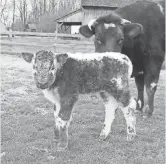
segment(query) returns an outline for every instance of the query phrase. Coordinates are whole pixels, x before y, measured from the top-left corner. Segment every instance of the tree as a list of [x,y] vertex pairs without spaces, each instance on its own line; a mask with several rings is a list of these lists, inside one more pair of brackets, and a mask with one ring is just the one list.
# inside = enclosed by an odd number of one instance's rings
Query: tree
[[55,13],[55,9],[57,5],[57,2],[54,0],[49,0],[49,12]]
[[46,0],[42,0],[44,1],[43,8],[45,14],[46,12]]
[[13,30],[13,26],[15,22],[15,8],[16,4],[15,0],[13,0],[13,13],[12,24],[12,28]]
[[38,2],[37,0],[31,0],[31,2],[32,10],[30,15],[31,15],[32,22],[38,22],[39,20],[40,15],[39,11],[39,7]]
[[18,8],[20,14],[20,18],[22,23],[22,27],[24,31],[25,30],[25,26],[27,22],[28,14],[27,5],[28,5],[26,0],[20,0],[19,5],[17,8]]
[[9,7],[9,2],[6,0],[1,0],[0,11],[0,18],[3,23],[6,24],[9,16],[8,13],[9,9],[10,5]]

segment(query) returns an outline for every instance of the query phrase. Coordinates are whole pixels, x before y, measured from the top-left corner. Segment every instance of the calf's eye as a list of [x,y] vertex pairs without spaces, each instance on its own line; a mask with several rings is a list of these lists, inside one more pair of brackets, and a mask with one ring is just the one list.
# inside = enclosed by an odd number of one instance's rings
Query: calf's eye
[[124,38],[120,38],[118,41],[118,44],[122,44],[122,43],[124,40]]
[[98,44],[102,44],[99,38],[97,36],[96,38],[96,42],[97,40]]

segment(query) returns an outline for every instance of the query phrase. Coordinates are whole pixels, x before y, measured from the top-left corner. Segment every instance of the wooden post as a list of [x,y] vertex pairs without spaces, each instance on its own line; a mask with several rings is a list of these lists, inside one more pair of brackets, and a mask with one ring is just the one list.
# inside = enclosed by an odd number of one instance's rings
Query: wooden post
[[55,35],[55,40],[57,40],[57,30],[56,28]]
[[10,27],[9,34],[9,39],[13,38],[12,37],[12,29]]
[[55,41],[57,39],[58,27],[58,23],[57,21],[56,26],[55,37]]

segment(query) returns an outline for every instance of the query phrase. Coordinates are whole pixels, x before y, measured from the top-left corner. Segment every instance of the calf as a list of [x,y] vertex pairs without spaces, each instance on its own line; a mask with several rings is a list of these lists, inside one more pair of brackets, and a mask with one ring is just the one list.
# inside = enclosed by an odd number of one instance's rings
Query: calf
[[36,86],[42,90],[46,98],[50,101],[55,105],[54,113],[55,121],[55,136],[58,140],[58,150],[64,150],[68,145],[68,129],[70,122],[71,115],[73,107],[78,98],[79,94],[83,94],[96,93],[98,97],[102,100],[105,107],[105,119],[103,128],[100,134],[100,139],[102,140],[106,139],[111,129],[111,125],[114,119],[115,110],[120,107],[125,117],[127,125],[127,140],[132,140],[136,134],[135,126],[136,122],[134,111],[136,108],[136,101],[131,97],[129,87],[129,79],[131,75],[132,71],[132,65],[128,57],[120,53],[111,52],[105,53],[81,54],[82,53],[72,54],[54,54],[54,53],[42,50],[38,52],[34,55],[29,53],[22,53],[23,58],[28,62],[33,64],[34,79]]

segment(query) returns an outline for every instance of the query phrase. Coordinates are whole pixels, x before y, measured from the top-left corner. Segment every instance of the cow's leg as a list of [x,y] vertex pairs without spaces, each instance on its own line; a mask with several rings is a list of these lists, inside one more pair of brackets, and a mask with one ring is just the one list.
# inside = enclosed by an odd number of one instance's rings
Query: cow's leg
[[56,125],[58,126],[59,132],[59,141],[57,146],[58,151],[62,151],[67,148],[68,144],[68,129],[70,122],[71,115],[72,109],[74,105],[77,100],[77,96],[73,95],[75,96],[70,95],[68,96],[64,96],[66,97],[61,98],[61,108],[59,112],[59,114],[56,120]]
[[114,97],[113,97],[108,94],[104,92],[101,92],[100,95],[103,101],[103,102],[105,109],[105,119],[103,128],[100,134],[100,140],[105,140],[109,134],[111,130],[111,126],[113,121],[115,117],[115,112],[118,107],[118,104]]
[[135,81],[137,88],[138,93],[137,102],[137,106],[136,110],[143,112],[142,111],[144,104],[144,74],[139,74],[135,77]]
[[145,81],[146,91],[148,98],[148,104],[149,108],[147,107],[146,106],[144,113],[145,111],[145,117],[148,118],[152,116],[154,109],[154,96],[156,91],[159,78],[160,71],[161,69],[162,62],[163,61],[155,59],[157,60],[149,60],[149,62],[146,68]]
[[152,78],[150,77],[146,77],[146,91],[148,98],[148,107],[147,105],[144,111],[145,116],[143,117],[147,118],[151,117],[153,113],[154,109],[154,97],[157,87],[157,85],[158,81],[156,76],[156,80],[152,80]]
[[135,112],[136,108],[136,104],[137,104],[135,100],[132,98],[131,97],[129,104],[126,106],[121,108],[122,111],[124,115],[126,121],[127,127],[127,140],[130,141],[134,139],[136,134],[136,128],[135,130],[136,121]]

